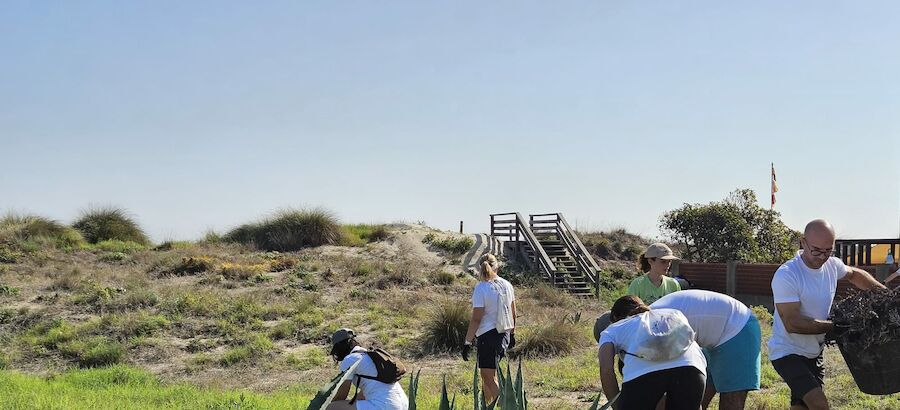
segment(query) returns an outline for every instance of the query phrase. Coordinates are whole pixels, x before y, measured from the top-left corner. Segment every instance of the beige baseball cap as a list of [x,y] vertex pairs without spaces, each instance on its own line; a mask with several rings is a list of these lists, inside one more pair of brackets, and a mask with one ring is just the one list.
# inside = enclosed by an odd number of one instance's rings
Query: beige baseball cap
[[652,243],[647,249],[643,255],[647,258],[657,258],[665,260],[679,260],[679,257],[674,256],[673,252],[670,247],[663,243]]

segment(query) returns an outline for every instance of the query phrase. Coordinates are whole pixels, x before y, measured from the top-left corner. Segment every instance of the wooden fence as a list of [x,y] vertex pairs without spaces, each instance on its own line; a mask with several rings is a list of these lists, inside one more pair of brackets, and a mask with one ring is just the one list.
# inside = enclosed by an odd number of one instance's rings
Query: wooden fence
[[[683,263],[673,264],[672,271],[673,276],[680,274],[693,284],[694,288],[714,291],[731,295],[747,295],[767,297],[772,297],[771,282],[775,272],[781,266],[777,264],[745,264],[731,262],[727,263]],[[897,265],[890,267],[885,265],[856,266],[865,270],[877,278],[897,269]],[[845,295],[854,286],[846,280],[838,281],[837,296]]]

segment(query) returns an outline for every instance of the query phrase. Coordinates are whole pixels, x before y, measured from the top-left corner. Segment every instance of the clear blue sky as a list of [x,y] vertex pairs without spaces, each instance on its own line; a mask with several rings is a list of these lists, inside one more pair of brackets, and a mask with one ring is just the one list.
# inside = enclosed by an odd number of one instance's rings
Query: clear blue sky
[[900,2],[762,1],[748,3],[647,1],[357,2],[90,1],[62,2],[6,1],[0,7],[0,209],[34,213],[70,222],[88,205],[117,205],[132,211],[155,240],[200,237],[209,227],[221,231],[284,207],[324,206],[348,222],[425,221],[438,228],[455,229],[463,219],[470,230],[485,231],[489,213],[515,210],[525,213],[561,211],[583,230],[622,227],[655,237],[659,215],[682,204],[719,200],[740,187],[756,189],[762,204],[768,207],[769,163],[775,162],[780,190],[776,207],[795,230],[817,216],[831,219],[843,237],[897,237],[900,226],[900,35]]

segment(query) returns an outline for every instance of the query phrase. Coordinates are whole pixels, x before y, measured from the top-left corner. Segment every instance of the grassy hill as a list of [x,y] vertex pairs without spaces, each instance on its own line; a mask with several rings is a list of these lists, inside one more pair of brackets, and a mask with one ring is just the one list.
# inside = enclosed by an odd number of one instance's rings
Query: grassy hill
[[[472,362],[462,362],[455,350],[469,315],[468,303],[475,280],[459,266],[461,236],[415,224],[343,226],[323,240],[329,244],[286,251],[260,250],[258,226],[276,226],[279,232],[296,232],[297,214],[283,220],[275,218],[240,227],[226,235],[209,235],[203,241],[154,244],[104,238],[89,242],[67,227],[19,220],[0,226],[0,366],[0,392],[6,408],[303,408],[318,388],[338,371],[327,351],[327,336],[341,326],[355,329],[364,345],[383,347],[399,356],[412,369],[422,369],[419,408],[436,408],[443,375],[462,409],[470,404]],[[515,273],[520,320],[518,357],[523,359],[528,400],[534,409],[586,409],[599,390],[596,348],[590,336],[592,321],[630,276],[621,257],[622,274],[602,295],[601,301],[576,299]],[[876,399],[859,394],[838,353],[829,349],[828,393],[841,408],[895,408],[898,396]],[[764,366],[763,393],[750,394],[750,408],[785,408],[788,390],[768,364]],[[300,242],[268,240],[264,243],[285,246]],[[768,332],[770,317],[763,317],[764,331]],[[250,240],[228,240],[229,234]]]

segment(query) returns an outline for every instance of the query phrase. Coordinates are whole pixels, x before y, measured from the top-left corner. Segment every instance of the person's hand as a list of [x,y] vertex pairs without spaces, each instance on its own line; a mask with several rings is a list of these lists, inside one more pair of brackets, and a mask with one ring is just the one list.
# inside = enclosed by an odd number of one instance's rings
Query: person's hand
[[516,344],[515,333],[510,333],[509,344],[508,342],[507,350],[512,350],[515,346]]
[[832,329],[825,333],[825,342],[827,343],[831,342],[836,341],[843,336],[846,332],[850,330],[850,326],[848,325],[837,324],[833,324]]
[[463,345],[461,354],[464,361],[468,361],[469,359],[469,354],[471,349],[471,345],[469,342],[465,342],[465,344]]

